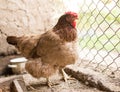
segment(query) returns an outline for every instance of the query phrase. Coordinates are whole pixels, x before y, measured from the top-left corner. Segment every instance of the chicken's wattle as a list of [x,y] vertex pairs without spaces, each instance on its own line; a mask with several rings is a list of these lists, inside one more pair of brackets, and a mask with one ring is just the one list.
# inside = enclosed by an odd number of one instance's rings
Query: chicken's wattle
[[72,25],[75,29],[76,27],[76,21],[74,21],[73,23],[72,21]]

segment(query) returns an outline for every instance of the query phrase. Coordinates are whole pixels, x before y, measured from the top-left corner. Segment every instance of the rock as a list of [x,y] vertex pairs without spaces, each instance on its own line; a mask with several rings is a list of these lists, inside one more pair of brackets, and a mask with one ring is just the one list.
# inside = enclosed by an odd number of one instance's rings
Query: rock
[[94,70],[86,68],[82,68],[74,65],[70,65],[65,68],[65,72],[70,75],[71,75],[80,81],[86,84],[87,85],[97,88],[104,91],[111,92],[120,92],[120,87],[115,85],[116,84],[111,82],[109,77],[105,75],[102,74],[102,73],[94,71]]

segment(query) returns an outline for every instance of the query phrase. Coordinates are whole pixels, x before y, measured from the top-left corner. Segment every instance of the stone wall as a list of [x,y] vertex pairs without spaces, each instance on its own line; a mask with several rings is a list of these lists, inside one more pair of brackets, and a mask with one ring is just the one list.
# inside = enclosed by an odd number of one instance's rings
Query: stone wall
[[62,9],[56,7],[60,7],[60,0],[59,2],[54,0],[0,0],[0,55],[5,55],[9,54],[14,53],[15,48],[7,43],[6,41],[6,37],[9,35],[15,35],[20,36],[24,34],[28,34],[39,33],[46,31],[47,29],[51,29],[55,24],[62,10],[63,13]]

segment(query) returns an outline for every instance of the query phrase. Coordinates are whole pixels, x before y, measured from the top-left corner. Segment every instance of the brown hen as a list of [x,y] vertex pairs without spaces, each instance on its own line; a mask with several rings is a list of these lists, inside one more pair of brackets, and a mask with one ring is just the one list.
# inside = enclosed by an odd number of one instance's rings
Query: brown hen
[[[57,23],[53,28],[53,29],[46,32],[41,35],[33,35],[17,37],[15,36],[9,36],[7,37],[7,41],[8,43],[13,45],[20,51],[22,55],[29,59],[29,62],[27,62],[25,67],[29,74],[30,73],[33,77],[38,78],[43,77],[47,78],[48,82],[48,85],[51,86],[49,79],[49,77],[55,73],[57,71],[55,70],[60,70],[60,72],[62,72],[64,77],[65,77],[63,72],[62,70],[65,66],[70,64],[74,64],[77,58],[77,53],[76,55],[74,44],[76,40],[77,36],[76,23],[75,21],[78,17],[77,13],[71,12],[66,12],[65,14],[60,17]],[[64,78],[65,80],[67,79],[65,78]]]

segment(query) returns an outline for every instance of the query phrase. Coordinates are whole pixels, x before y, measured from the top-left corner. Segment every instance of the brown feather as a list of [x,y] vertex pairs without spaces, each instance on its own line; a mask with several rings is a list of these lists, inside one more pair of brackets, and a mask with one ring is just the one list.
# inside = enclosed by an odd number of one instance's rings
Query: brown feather
[[39,59],[36,59],[32,60],[34,59],[28,60],[30,61],[26,63],[25,67],[28,72],[29,73],[34,77],[36,78],[45,77],[47,78],[52,75],[56,72],[56,69],[57,67],[49,65],[49,64],[42,62],[41,61],[40,57]]
[[[53,74],[57,69],[62,68],[69,64],[74,64],[77,58],[77,56],[75,50],[73,46],[73,44],[75,41],[77,37],[77,31],[72,24],[74,17],[74,16],[67,14],[63,14],[65,15],[61,16],[57,23],[53,28],[53,29],[46,32],[41,35],[33,35],[17,37],[9,37],[7,38],[7,42],[11,44],[16,46],[17,47],[20,52],[21,50],[22,55],[28,58],[29,60],[29,62],[27,62],[25,67],[28,72],[29,73],[33,76],[37,78],[42,77],[47,77],[47,78]],[[72,18],[73,16],[73,19],[71,19]]]
[[12,45],[17,45],[18,39],[16,36],[8,36],[7,38],[7,42]]

